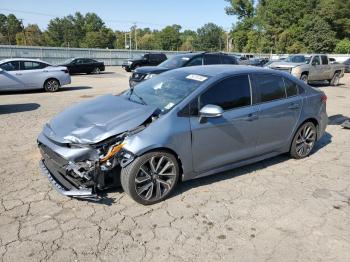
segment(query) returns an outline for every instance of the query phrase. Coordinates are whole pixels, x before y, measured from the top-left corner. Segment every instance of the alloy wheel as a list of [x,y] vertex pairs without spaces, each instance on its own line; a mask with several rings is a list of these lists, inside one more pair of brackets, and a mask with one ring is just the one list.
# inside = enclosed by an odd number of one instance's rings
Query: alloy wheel
[[59,84],[57,80],[51,79],[53,80],[49,80],[46,85],[46,87],[47,91],[54,92],[58,90],[59,86]]
[[173,187],[176,182],[176,169],[175,165],[171,159],[166,156],[153,156],[145,162],[139,169],[135,177],[135,187],[137,195],[144,200],[150,201],[148,200],[156,201],[158,200],[168,193]]
[[95,68],[93,72],[95,74],[100,74],[100,69],[99,68]]
[[304,157],[308,155],[310,153],[314,146],[316,139],[316,131],[314,125],[310,123],[304,125],[304,127],[300,129],[297,135],[296,144],[295,146],[296,152],[300,157]]

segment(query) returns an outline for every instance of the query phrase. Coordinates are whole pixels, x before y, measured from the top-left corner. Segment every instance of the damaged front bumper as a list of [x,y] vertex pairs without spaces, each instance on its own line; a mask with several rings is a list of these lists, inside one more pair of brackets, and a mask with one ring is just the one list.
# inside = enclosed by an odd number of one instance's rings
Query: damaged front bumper
[[[94,201],[98,201],[102,199],[101,194],[102,190],[118,186],[120,183],[120,174],[121,168],[129,164],[135,158],[132,154],[123,150],[107,161],[103,162],[89,160],[82,155],[74,159],[65,157],[56,152],[62,152],[63,146],[53,145],[49,147],[39,142],[38,143],[42,158],[39,164],[42,173],[47,177],[54,188],[63,195],[70,197]],[[91,156],[91,152],[87,154],[85,156]],[[87,159],[84,161],[81,159]]]
[[96,193],[93,193],[93,188],[78,188],[74,186],[74,185],[70,183],[61,175],[57,174],[53,175],[46,166],[44,162],[44,160],[40,160],[39,164],[42,174],[46,176],[53,187],[53,188],[61,194],[66,196],[83,199],[97,201],[101,199]]

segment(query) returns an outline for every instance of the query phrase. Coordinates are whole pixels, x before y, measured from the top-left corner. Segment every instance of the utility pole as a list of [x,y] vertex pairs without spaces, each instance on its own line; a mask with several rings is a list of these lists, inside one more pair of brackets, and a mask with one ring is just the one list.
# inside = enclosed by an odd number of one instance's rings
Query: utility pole
[[138,48],[137,35],[137,24],[138,23],[134,22],[134,28],[135,32],[134,30],[135,44],[135,50],[139,49]]

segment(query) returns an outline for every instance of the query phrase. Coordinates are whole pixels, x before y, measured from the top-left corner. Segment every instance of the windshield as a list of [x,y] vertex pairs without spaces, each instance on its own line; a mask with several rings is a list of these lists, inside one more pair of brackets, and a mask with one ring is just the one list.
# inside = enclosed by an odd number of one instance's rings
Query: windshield
[[183,66],[184,66],[185,63],[190,60],[190,57],[182,56],[174,56],[165,61],[158,65],[161,67],[163,67],[171,69],[179,68]]
[[72,62],[75,58],[71,58],[66,60],[62,63],[64,64],[68,64]]
[[300,63],[304,63],[305,61],[305,56],[299,55],[292,55],[294,56],[290,56],[285,59],[285,62]]
[[151,105],[157,107],[161,112],[161,114],[164,114],[171,110],[175,105],[179,103],[197,88],[210,78],[203,75],[191,74],[184,72],[168,72],[170,73],[163,74],[141,83],[135,87],[122,94],[122,96],[126,97],[132,101],[143,104]]

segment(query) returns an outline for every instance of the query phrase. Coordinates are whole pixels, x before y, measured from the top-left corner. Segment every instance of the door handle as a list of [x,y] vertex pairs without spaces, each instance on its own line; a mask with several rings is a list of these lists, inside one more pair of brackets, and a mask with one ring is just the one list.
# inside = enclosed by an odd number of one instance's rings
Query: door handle
[[15,73],[15,75],[23,75],[20,73]]
[[48,72],[48,70],[44,70],[43,72]]
[[289,109],[293,109],[291,110],[298,109],[299,109],[300,105],[299,107],[299,104],[295,103],[293,103],[289,105],[288,108]]
[[249,114],[245,117],[242,119],[245,121],[253,121],[258,119],[258,114],[255,113],[251,113]]

